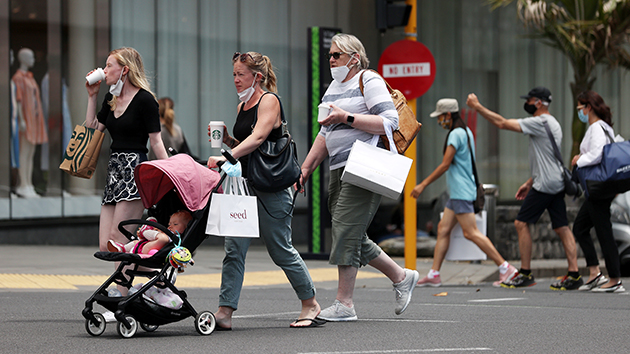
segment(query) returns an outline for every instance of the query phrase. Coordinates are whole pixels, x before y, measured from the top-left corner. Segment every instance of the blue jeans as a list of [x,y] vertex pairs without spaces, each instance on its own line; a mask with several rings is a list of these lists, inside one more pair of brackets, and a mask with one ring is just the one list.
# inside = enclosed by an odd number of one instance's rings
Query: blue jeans
[[[301,300],[309,299],[315,296],[315,288],[305,263],[292,244],[292,231],[291,227],[292,215],[291,210],[293,197],[289,188],[275,193],[268,193],[255,190],[258,201],[258,211],[260,234],[272,259],[285,273],[297,296]],[[225,237],[224,247],[226,255],[223,261],[221,287],[219,299],[219,305],[237,309],[243,282],[244,275],[246,254],[251,242],[251,238],[231,237]],[[265,209],[260,203],[264,203]]]

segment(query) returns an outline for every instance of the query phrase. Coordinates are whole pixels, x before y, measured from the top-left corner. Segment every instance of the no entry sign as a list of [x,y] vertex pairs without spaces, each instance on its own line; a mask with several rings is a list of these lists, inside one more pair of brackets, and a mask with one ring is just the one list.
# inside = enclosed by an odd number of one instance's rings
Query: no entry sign
[[422,96],[431,86],[434,81],[436,69],[434,57],[427,47],[421,43],[409,40],[400,40],[388,46],[382,54],[379,61],[378,70],[391,86],[401,91],[407,99],[413,99]]

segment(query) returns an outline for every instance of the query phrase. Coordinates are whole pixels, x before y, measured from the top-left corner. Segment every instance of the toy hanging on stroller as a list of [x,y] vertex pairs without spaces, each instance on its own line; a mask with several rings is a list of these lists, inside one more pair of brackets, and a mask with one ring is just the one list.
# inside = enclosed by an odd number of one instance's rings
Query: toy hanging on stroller
[[[191,255],[206,237],[205,228],[207,222],[210,196],[220,185],[225,176],[195,162],[189,155],[179,154],[167,159],[143,162],[135,168],[134,175],[142,201],[150,216],[155,217],[158,222],[134,219],[121,222],[117,228],[131,241],[135,236],[124,227],[128,225],[149,225],[158,229],[170,237],[172,242],[152,255],[110,252],[96,252],[95,257],[106,261],[121,262],[114,273],[90,296],[82,313],[86,319],[85,326],[88,333],[94,336],[101,335],[105,330],[106,322],[102,314],[93,311],[94,302],[113,312],[118,322],[117,327],[118,333],[125,338],[133,337],[139,326],[147,332],[155,331],[159,326],[181,320],[191,316],[195,318],[195,328],[199,334],[210,335],[216,327],[216,320],[210,311],[197,312],[187,299],[187,294],[175,287],[175,273],[188,263]],[[182,209],[190,211],[192,218],[183,234],[178,236],[163,226],[172,213]],[[181,308],[171,308],[163,306],[146,297],[147,291],[155,290],[155,287],[171,292],[181,299]],[[136,275],[151,279],[130,295],[112,297],[108,296],[107,289],[112,283],[131,289]]]

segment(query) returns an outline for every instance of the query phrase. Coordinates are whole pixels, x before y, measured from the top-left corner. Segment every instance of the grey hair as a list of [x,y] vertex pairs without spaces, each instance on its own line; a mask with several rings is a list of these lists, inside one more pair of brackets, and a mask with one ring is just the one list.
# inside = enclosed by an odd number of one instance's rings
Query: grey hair
[[369,66],[369,61],[364,47],[360,40],[356,36],[349,34],[342,33],[338,33],[332,37],[331,41],[337,45],[341,51],[351,54],[355,53],[359,55],[359,64],[358,62],[359,69],[367,69]]

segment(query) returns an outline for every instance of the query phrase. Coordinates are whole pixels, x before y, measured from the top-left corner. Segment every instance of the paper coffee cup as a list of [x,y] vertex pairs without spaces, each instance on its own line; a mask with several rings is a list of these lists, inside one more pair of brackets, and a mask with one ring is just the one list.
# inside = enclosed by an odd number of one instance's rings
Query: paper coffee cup
[[85,77],[89,85],[92,85],[99,81],[101,81],[105,79],[105,75],[103,69],[99,68],[96,68],[92,73]]
[[210,129],[211,147],[215,148],[219,148],[222,147],[224,127],[225,125],[223,121],[211,121],[209,125]]
[[322,121],[330,114],[331,108],[329,104],[321,103],[318,106],[318,122],[320,122]]

